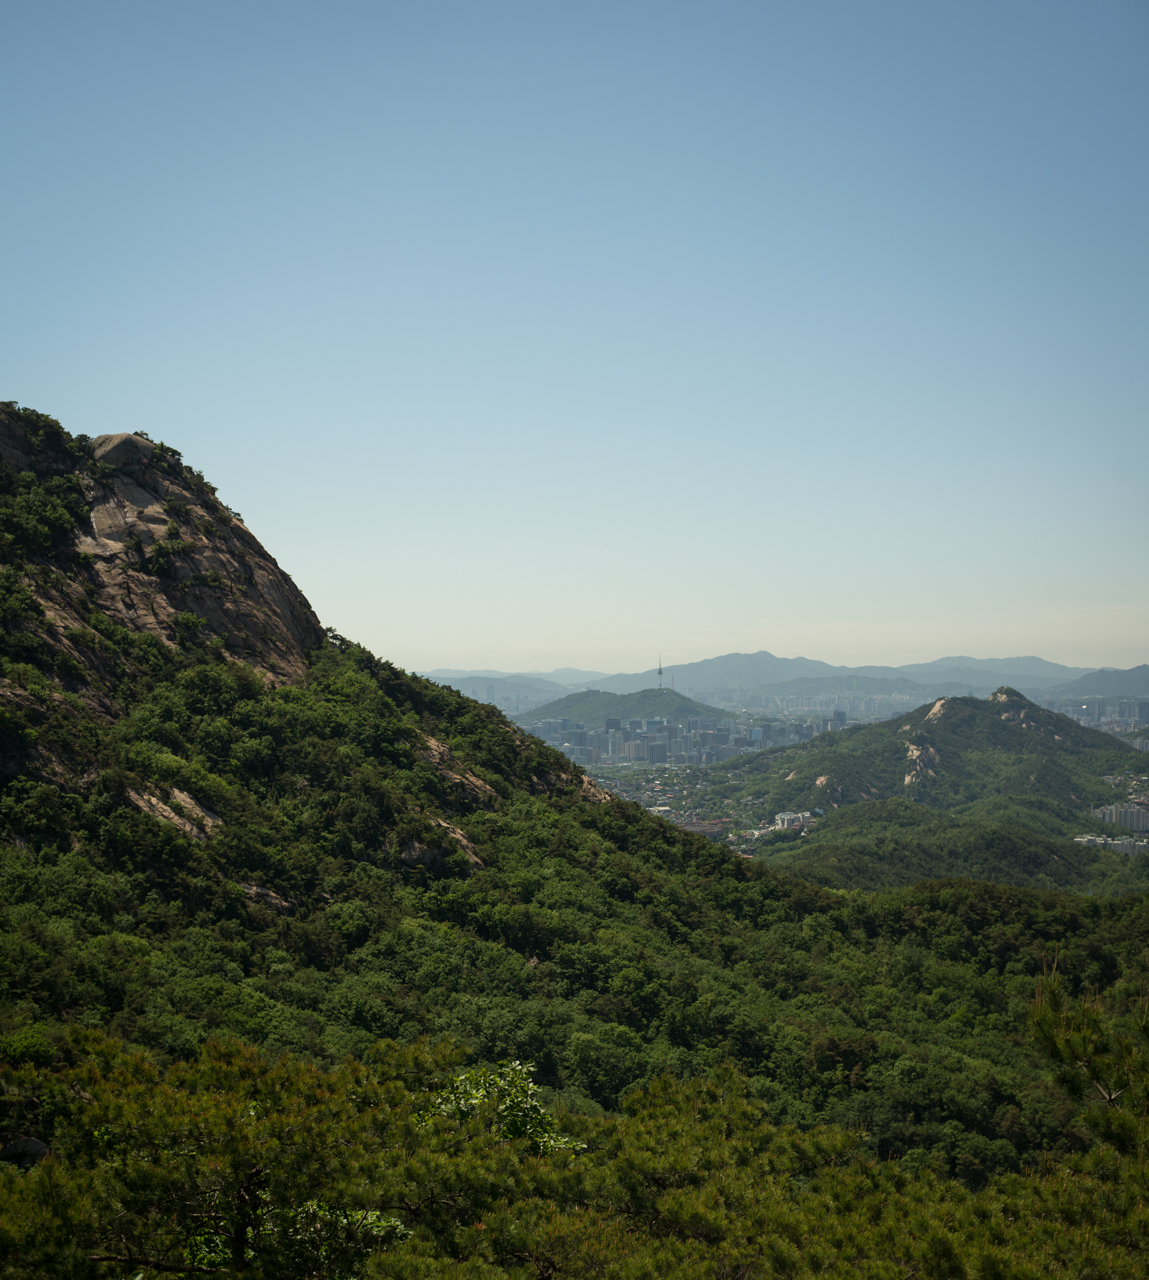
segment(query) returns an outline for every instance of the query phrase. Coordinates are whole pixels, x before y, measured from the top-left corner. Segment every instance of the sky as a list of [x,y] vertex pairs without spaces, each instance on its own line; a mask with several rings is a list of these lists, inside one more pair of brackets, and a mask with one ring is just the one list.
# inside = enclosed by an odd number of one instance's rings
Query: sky
[[204,473],[301,587],[324,622],[404,667],[633,670],[756,649],[850,665],[1035,654],[1072,665],[1129,667],[1149,660],[1149,8],[1141,0],[680,3],[384,3],[1,3],[0,396],[54,415],[76,434],[144,430]]

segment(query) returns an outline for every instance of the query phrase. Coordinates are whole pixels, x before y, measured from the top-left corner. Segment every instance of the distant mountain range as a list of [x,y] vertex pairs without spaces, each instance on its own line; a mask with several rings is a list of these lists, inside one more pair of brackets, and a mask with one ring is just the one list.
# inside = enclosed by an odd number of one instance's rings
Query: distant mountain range
[[1149,663],[1126,670],[1101,670],[1086,675],[1059,690],[1065,696],[1082,696],[1149,697]]
[[608,673],[590,671],[567,667],[545,672],[536,671],[515,673],[486,669],[475,670],[447,669],[443,668],[417,673],[438,683],[448,683],[455,679],[499,679],[512,678],[535,679],[562,686],[569,686],[607,678]]
[[[1005,681],[1031,689],[1045,689],[1091,674],[1096,669],[1068,667],[1033,656],[1004,659],[977,659],[969,657],[946,657],[928,663],[899,666],[842,667],[806,658],[779,658],[765,650],[752,654],[730,654],[693,663],[665,667],[664,679],[672,679],[676,688],[710,691],[726,688],[760,691],[803,678],[815,678],[835,683],[844,691],[860,680],[912,681],[928,692],[942,685],[990,691]],[[599,682],[600,688],[622,693],[649,686],[656,670],[630,675],[613,676]]]
[[[900,693],[920,696],[987,693],[1006,682],[1031,694],[1075,696],[1149,697],[1149,663],[1126,670],[1071,667],[1034,656],[994,659],[957,656],[901,666],[838,666],[806,658],[780,658],[764,650],[751,654],[734,653],[696,662],[665,666],[662,681],[680,692],[700,696],[726,690],[811,695],[830,692],[877,694]],[[606,692],[633,693],[658,685],[657,667],[638,673],[608,675],[566,668],[544,673],[512,673],[442,669],[420,673],[470,695],[488,699],[487,684],[494,684],[494,696],[549,692],[558,697],[590,686]]]
[[[495,702],[507,697],[532,697],[545,696],[553,700],[565,697],[572,692],[572,686],[527,674],[503,676],[475,673],[464,673],[450,678],[426,672],[428,678],[483,702]],[[581,690],[586,685],[576,685]]]

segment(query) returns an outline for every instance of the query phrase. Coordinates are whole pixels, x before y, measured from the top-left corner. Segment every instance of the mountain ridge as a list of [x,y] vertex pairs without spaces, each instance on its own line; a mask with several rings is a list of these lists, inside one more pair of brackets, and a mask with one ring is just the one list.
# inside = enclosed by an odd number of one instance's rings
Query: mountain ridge
[[[673,664],[663,667],[664,678],[686,687],[711,691],[737,687],[748,693],[778,693],[799,680],[822,680],[824,688],[845,691],[873,688],[873,681],[882,681],[884,692],[900,690],[908,680],[925,696],[947,694],[961,689],[988,694],[1004,680],[1029,691],[1077,695],[1079,682],[1092,680],[1101,692],[1123,697],[1126,682],[1120,669],[1072,667],[1034,656],[1000,659],[953,656],[922,663],[849,667],[806,658],[780,658],[764,649],[752,654],[733,653],[684,664]],[[577,692],[589,685],[604,691],[627,693],[653,686],[658,677],[657,667],[641,672],[604,675],[565,669],[549,673],[514,673],[445,669],[424,673],[430,678],[465,690],[469,680],[501,679],[506,681],[575,675],[566,687]],[[1140,666],[1123,674],[1141,673]],[[1144,681],[1130,692],[1135,697]]]
[[[671,664],[664,668],[665,674],[686,687],[701,688],[739,687],[760,692],[797,678],[836,678],[845,682],[855,678],[895,680],[909,678],[932,690],[932,681],[950,684],[969,683],[988,692],[1004,679],[1024,677],[1031,687],[1044,686],[1092,673],[1094,669],[1065,667],[1039,658],[1003,659],[939,659],[932,662],[899,667],[872,665],[851,668],[802,657],[787,659],[762,650],[753,654],[733,653],[686,664]],[[598,683],[600,688],[626,693],[635,682],[648,682],[655,673],[651,671],[613,676]]]
[[1129,670],[1109,669],[1088,674],[1060,688],[1059,692],[1065,696],[1095,697],[1100,696],[1149,698],[1149,664],[1142,664]]

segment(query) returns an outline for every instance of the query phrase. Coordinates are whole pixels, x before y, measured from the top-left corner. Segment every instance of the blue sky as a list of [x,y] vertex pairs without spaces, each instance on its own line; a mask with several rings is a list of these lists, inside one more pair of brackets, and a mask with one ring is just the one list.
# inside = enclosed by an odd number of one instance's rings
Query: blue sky
[[1149,11],[1143,3],[774,3],[61,4],[1,5],[0,395],[54,414],[77,433],[143,429],[183,450],[294,576],[325,622],[405,666],[634,669],[758,648],[852,664],[1033,653],[1072,664],[1129,666],[1149,659],[1149,155]]

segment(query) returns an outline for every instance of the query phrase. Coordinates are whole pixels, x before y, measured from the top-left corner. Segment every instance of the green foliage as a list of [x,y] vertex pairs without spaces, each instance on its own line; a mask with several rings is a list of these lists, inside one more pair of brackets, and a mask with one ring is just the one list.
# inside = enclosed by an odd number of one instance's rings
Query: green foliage
[[[0,1034],[28,1024],[100,1026],[169,1060],[194,1055],[215,1031],[331,1064],[379,1039],[451,1034],[466,1045],[474,1065],[512,1060],[536,1062],[539,1085],[558,1108],[619,1110],[630,1089],[666,1070],[683,1078],[733,1060],[775,1120],[864,1128],[871,1156],[907,1158],[972,1184],[1089,1140],[1065,1124],[1069,1102],[1033,1073],[1020,1046],[1034,983],[1055,946],[1072,992],[1139,980],[1149,928],[1142,898],[1103,901],[954,881],[872,895],[820,891],[667,825],[631,804],[582,801],[568,762],[482,706],[399,672],[348,642],[334,643],[316,657],[305,687],[270,687],[251,669],[202,649],[162,650],[154,673],[124,684],[132,709],[101,735],[93,784],[74,795],[31,780],[11,782],[0,796],[0,818],[11,841],[0,854]],[[434,844],[440,820],[470,839],[485,868],[474,875],[458,856],[409,869],[401,855],[411,840]],[[954,820],[917,804],[889,811],[887,840],[945,839]],[[133,793],[195,818],[181,795],[219,820],[205,840],[141,811]],[[98,634],[141,669],[151,652],[141,639],[97,618]],[[423,734],[452,752],[449,767],[432,767]]]
[[380,1165],[385,1152],[415,1135],[410,1092],[403,1083],[404,1075],[435,1073],[443,1057],[393,1050],[376,1070],[358,1063],[326,1073],[284,1059],[270,1063],[245,1045],[212,1041],[197,1058],[160,1072],[144,1055],[125,1053],[112,1041],[74,1036],[63,1048],[79,1060],[55,1073],[8,1075],[3,1100],[31,1107],[53,1146],[53,1158],[8,1188],[6,1256],[22,1258],[15,1275],[58,1273],[62,1256],[91,1274],[123,1274],[134,1269],[181,1271],[202,1267],[281,1276],[347,1276],[374,1250],[411,1236],[402,1221],[376,1207],[381,1193],[402,1201],[403,1183]]
[[1085,1105],[1081,1120],[1100,1145],[1088,1158],[1088,1168],[1146,1185],[1146,1155],[1149,1148],[1149,999],[1139,992],[1136,999],[1116,1000],[1098,995],[1077,1000],[1068,999],[1060,973],[1055,968],[1040,984],[1032,1015],[1035,1039],[1056,1067],[1058,1080],[1075,1100]]
[[88,511],[79,475],[73,469],[88,456],[84,441],[70,437],[56,420],[29,409],[5,409],[2,415],[26,433],[27,444],[38,457],[38,469],[17,471],[0,461],[0,563],[23,565],[26,561],[60,554],[70,542],[77,527],[87,519]]
[[26,662],[43,662],[46,650],[41,639],[29,630],[29,626],[43,619],[43,608],[35,598],[15,568],[5,565],[0,567],[0,654],[5,661]]
[[432,1115],[444,1115],[463,1122],[479,1115],[489,1114],[491,1130],[507,1140],[525,1139],[536,1154],[550,1154],[563,1149],[580,1149],[584,1145],[558,1132],[555,1117],[545,1110],[540,1099],[540,1089],[530,1081],[534,1066],[514,1061],[473,1069],[453,1077],[435,1099],[431,1109],[420,1117],[428,1122]]
[[73,1033],[62,1042],[56,1066],[4,1071],[0,1096],[8,1110],[21,1107],[51,1145],[51,1155],[29,1171],[0,1173],[0,1255],[11,1280],[60,1274],[110,1280],[143,1272],[280,1278],[470,1276],[500,1278],[670,1275],[687,1277],[928,1276],[1141,1276],[1146,1266],[1147,1217],[1140,1188],[1067,1167],[1039,1176],[1006,1175],[995,1186],[973,1193],[924,1171],[863,1158],[856,1135],[833,1129],[805,1133],[771,1124],[741,1076],[725,1067],[686,1083],[662,1076],[629,1095],[624,1113],[614,1118],[567,1116],[566,1125],[583,1148],[538,1154],[528,1136],[508,1139],[481,1103],[470,1115],[425,1117],[452,1066],[450,1052],[377,1044],[358,1061],[323,1071],[291,1059],[269,1059],[242,1045],[213,1040],[192,1060],[165,1068],[100,1037]]
[[762,842],[757,851],[770,866],[839,889],[870,889],[908,885],[930,877],[968,878],[1041,889],[1070,889],[1082,892],[1139,892],[1149,887],[1149,859],[1081,846],[1060,836],[1056,820],[1072,816],[1049,802],[1029,801],[1024,812],[1016,805],[1004,812],[986,803],[989,817],[1013,821],[978,820],[977,816],[947,813],[899,798],[849,806],[827,815],[807,837],[785,832]]

